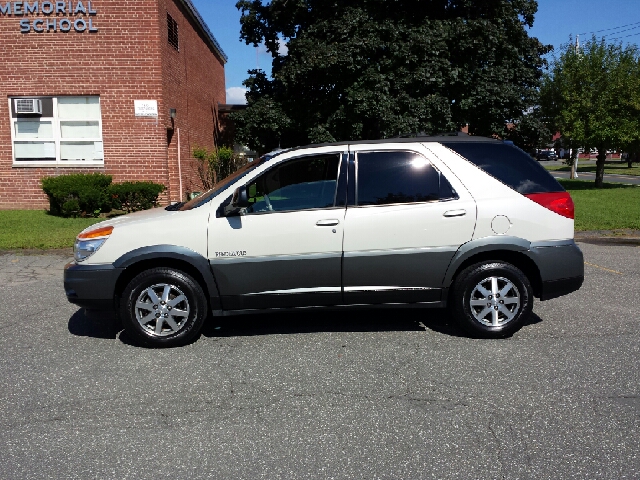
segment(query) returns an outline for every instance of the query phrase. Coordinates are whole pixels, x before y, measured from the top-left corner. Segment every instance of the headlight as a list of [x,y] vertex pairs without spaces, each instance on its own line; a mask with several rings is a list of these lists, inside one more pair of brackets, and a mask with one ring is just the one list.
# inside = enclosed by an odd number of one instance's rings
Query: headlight
[[104,227],[84,232],[78,235],[74,245],[74,257],[77,262],[82,262],[96,252],[110,236],[114,228],[115,227],[110,226],[108,227]]

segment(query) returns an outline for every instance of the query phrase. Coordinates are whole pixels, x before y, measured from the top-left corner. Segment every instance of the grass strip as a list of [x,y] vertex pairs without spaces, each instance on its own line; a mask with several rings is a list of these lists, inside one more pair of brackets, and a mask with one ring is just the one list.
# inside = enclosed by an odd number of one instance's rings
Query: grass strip
[[[605,167],[604,174],[610,174],[623,175],[640,176],[640,165],[636,164],[633,167],[629,168],[626,163],[617,163],[605,163]],[[545,168],[550,171],[570,172],[572,167],[562,164],[557,165],[546,165]],[[596,164],[588,164],[583,166],[578,163],[578,173],[596,173]]]
[[98,218],[63,218],[52,216],[41,210],[6,210],[0,212],[0,250],[15,249],[50,249],[72,247],[76,236],[83,229],[102,220]]
[[640,229],[640,186],[606,183],[602,189],[596,189],[593,181],[570,180],[558,179],[565,189],[570,192],[575,204],[575,227],[576,231],[595,230]]

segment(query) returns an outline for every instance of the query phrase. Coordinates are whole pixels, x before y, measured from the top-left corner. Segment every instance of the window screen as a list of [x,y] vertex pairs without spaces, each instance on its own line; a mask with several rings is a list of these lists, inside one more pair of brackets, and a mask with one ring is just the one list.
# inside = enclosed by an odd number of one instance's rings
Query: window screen
[[178,23],[167,13],[168,37],[168,43],[172,46],[177,50],[179,50]]
[[468,142],[450,143],[442,142],[445,146],[454,151],[503,183],[522,194],[553,192],[560,192],[564,191],[563,187],[536,161],[519,148],[510,145],[498,143],[480,143]]
[[249,184],[247,190],[249,201],[252,205],[247,209],[247,213],[275,211],[285,211],[333,207],[334,205],[339,162],[340,158],[339,154],[310,156],[288,161],[268,171]]
[[434,201],[439,200],[439,174],[424,157],[412,152],[393,151],[395,152],[373,152],[357,153],[357,171],[357,204],[361,206]]

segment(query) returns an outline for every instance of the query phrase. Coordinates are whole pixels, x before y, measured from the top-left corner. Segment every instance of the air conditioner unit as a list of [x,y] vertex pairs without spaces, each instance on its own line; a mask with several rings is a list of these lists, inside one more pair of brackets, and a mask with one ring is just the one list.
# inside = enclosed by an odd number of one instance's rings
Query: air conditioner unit
[[42,101],[39,99],[14,99],[15,110],[17,114],[37,114],[42,115]]

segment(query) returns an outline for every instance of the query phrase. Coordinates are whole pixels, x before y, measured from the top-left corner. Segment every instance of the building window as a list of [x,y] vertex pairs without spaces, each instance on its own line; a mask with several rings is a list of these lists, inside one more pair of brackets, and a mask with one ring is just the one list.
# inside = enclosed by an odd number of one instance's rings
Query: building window
[[30,103],[24,99],[10,98],[11,128],[14,166],[42,166],[47,164],[70,166],[103,165],[104,161],[100,100],[98,96],[74,96],[72,97],[43,97],[31,99]]
[[168,43],[172,46],[177,50],[179,50],[178,23],[167,13],[168,37]]

